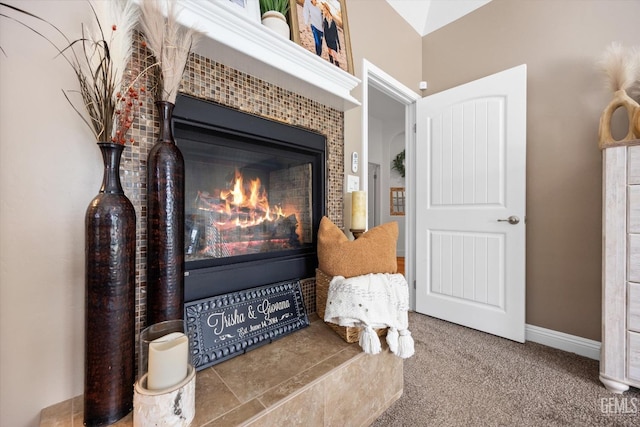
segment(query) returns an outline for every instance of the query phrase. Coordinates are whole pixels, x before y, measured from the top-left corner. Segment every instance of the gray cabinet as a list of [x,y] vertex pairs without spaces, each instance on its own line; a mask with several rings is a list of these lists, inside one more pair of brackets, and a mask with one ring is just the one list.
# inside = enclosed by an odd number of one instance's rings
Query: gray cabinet
[[627,390],[629,386],[640,387],[640,145],[607,148],[603,150],[603,218],[602,341],[600,368],[600,379],[610,391],[621,393]]

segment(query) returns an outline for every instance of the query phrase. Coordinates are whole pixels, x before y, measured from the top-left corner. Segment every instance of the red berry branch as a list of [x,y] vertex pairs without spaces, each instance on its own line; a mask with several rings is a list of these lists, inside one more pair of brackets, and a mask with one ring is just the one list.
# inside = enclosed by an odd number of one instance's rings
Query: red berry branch
[[[123,144],[127,143],[127,135],[133,123],[141,105],[143,104],[139,97],[139,92],[145,93],[144,86],[138,90],[131,86],[123,95],[120,91],[116,94],[117,104],[117,108],[115,112],[117,125],[115,135],[112,136],[112,142]],[[129,142],[134,143],[134,138],[130,137]]]

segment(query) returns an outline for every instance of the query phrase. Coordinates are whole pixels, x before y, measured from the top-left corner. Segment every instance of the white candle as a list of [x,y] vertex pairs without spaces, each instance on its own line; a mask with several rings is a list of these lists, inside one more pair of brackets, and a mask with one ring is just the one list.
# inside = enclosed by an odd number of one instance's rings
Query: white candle
[[150,390],[161,390],[168,389],[178,384],[186,378],[188,369],[188,338],[184,333],[178,332],[173,332],[152,341],[149,346],[147,388]]
[[364,230],[366,227],[366,193],[363,191],[352,191],[352,200],[351,223],[351,229],[360,230]]

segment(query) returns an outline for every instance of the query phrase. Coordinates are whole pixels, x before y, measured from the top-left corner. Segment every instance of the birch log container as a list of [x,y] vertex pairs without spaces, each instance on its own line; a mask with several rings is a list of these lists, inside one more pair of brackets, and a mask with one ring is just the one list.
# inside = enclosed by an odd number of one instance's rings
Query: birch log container
[[151,325],[140,333],[139,346],[138,379],[134,386],[133,413],[134,426],[139,427],[155,426],[178,427],[189,426],[195,416],[195,369],[189,362],[189,335],[182,320],[170,320]]
[[196,370],[192,365],[188,365],[187,377],[183,381],[171,388],[159,390],[148,390],[147,385],[147,373],[137,381],[134,388],[133,415],[133,427],[155,427],[159,426],[172,427],[188,427],[195,417],[195,394]]

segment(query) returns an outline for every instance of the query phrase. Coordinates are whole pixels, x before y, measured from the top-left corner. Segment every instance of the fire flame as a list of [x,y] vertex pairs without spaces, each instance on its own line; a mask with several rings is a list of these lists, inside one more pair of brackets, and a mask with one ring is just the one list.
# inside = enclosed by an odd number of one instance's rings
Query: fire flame
[[259,224],[265,221],[273,221],[280,217],[286,216],[281,207],[276,205],[270,206],[266,191],[262,186],[260,178],[251,179],[246,186],[245,181],[241,173],[236,168],[234,176],[229,189],[221,190],[219,197],[222,204],[218,210],[220,213],[224,213],[230,220],[218,225],[231,224],[242,227],[250,226]]

